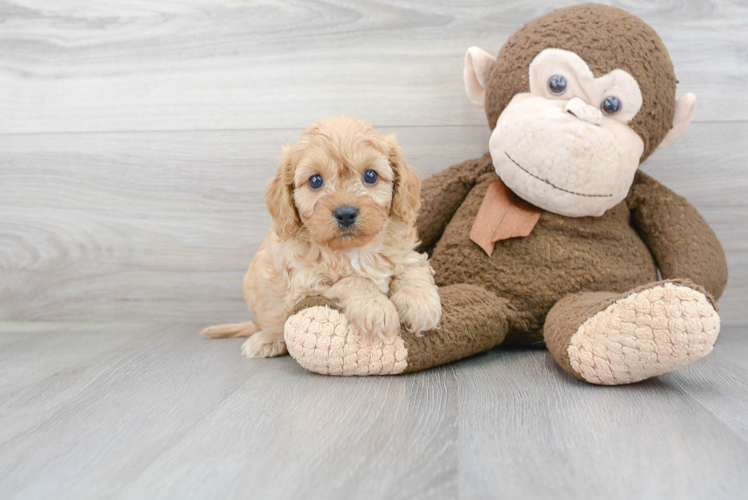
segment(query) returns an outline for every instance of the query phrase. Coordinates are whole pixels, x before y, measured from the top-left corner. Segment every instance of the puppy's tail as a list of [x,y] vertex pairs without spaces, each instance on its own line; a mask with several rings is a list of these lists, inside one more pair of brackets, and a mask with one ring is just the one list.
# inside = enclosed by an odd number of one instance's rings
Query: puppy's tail
[[253,321],[243,323],[225,324],[212,326],[207,328],[200,332],[201,335],[206,335],[213,338],[229,338],[248,337],[259,331],[259,329]]

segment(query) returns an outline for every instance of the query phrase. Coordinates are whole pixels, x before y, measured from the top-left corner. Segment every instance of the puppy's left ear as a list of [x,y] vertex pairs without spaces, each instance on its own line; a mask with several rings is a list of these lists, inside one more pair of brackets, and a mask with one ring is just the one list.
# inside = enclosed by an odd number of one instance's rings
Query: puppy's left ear
[[389,160],[394,172],[394,194],[391,209],[392,214],[397,216],[408,224],[414,224],[421,204],[420,196],[421,180],[419,175],[416,169],[407,164],[402,154],[402,150],[394,135],[385,137],[390,150]]

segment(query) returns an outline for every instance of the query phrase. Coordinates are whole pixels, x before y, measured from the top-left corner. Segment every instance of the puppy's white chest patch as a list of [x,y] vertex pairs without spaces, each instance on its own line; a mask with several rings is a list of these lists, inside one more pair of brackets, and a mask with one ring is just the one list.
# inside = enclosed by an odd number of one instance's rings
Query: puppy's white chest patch
[[389,281],[393,273],[392,269],[382,266],[384,259],[378,258],[377,254],[357,248],[343,250],[343,254],[349,259],[351,266],[356,272],[365,277],[374,281],[383,293],[388,293],[389,287]]
[[361,253],[360,249],[355,248],[349,249],[342,251],[349,259],[352,265],[357,271],[361,272]]

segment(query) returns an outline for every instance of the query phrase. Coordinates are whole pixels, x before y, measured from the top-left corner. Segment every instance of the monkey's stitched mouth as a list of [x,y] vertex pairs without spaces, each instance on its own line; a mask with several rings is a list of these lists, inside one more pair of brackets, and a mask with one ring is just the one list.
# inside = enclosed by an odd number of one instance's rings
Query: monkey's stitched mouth
[[590,194],[580,193],[565,189],[557,186],[552,183],[546,179],[544,179],[530,172],[519,164],[509,156],[509,155],[505,150],[505,154],[510,161],[527,174],[534,178],[543,182],[547,184],[555,189],[571,194],[578,196],[587,197],[612,197],[612,194]]

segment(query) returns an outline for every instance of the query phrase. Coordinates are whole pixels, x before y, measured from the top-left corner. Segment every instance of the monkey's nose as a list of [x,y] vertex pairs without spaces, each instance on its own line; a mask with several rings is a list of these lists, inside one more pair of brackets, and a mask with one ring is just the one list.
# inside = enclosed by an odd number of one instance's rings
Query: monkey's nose
[[332,212],[338,224],[343,228],[347,228],[355,223],[357,219],[360,211],[356,208],[351,206],[342,206],[337,208]]
[[565,111],[582,120],[597,126],[602,125],[602,114],[601,110],[588,104],[580,98],[576,97],[570,99],[565,106]]

